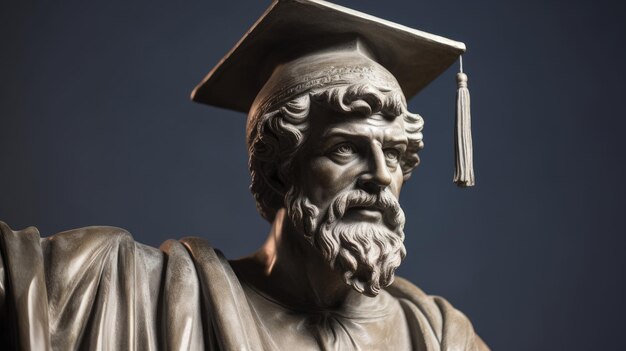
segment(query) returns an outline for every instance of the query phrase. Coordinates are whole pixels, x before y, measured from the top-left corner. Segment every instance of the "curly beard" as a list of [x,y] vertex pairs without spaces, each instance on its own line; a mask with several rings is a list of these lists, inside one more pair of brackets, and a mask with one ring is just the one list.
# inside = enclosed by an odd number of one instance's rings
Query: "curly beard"
[[[358,292],[373,297],[379,293],[381,288],[390,285],[393,281],[395,271],[407,253],[403,244],[405,217],[396,198],[386,189],[375,195],[361,190],[351,190],[338,195],[332,202],[321,221],[319,209],[294,186],[287,194],[286,199],[287,214],[293,225],[304,233],[305,237],[322,255],[332,268],[340,272],[345,282]],[[355,222],[341,221],[349,209],[354,207],[380,210],[383,215],[383,223]]]

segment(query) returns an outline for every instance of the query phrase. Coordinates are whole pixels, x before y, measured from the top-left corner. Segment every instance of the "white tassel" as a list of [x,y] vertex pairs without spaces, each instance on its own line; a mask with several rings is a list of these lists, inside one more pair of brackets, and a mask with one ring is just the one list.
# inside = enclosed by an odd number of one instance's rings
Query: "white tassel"
[[456,145],[455,151],[456,161],[456,165],[454,181],[459,187],[470,187],[475,185],[475,181],[473,165],[473,153],[471,129],[470,98],[469,91],[467,87],[467,83],[468,79],[467,75],[463,73],[462,62],[462,57],[461,60],[460,73],[456,74],[458,87],[457,94],[456,121],[455,133]]

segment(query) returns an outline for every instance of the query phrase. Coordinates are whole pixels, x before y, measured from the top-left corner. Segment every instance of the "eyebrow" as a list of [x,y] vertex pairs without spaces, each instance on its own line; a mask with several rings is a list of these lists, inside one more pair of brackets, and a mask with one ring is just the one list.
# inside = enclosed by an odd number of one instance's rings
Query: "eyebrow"
[[[370,135],[358,134],[353,130],[334,127],[325,132],[321,137],[321,141],[322,143],[334,137],[342,137],[348,139],[369,139]],[[392,138],[384,138],[383,142],[386,144],[408,144],[408,139],[404,132],[403,135]],[[386,137],[386,135],[382,136]]]

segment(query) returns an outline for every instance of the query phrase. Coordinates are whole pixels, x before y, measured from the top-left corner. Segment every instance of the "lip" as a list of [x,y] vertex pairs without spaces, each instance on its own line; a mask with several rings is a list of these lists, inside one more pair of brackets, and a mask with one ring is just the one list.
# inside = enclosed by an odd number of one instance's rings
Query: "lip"
[[349,209],[343,217],[354,220],[364,221],[379,222],[382,220],[382,213],[379,209],[360,207],[354,207]]

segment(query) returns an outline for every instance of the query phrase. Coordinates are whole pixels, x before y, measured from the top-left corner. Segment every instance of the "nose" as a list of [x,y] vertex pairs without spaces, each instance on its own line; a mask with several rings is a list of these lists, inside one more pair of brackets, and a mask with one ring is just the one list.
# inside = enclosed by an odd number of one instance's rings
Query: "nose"
[[387,165],[384,153],[381,147],[375,145],[372,149],[371,157],[369,161],[368,170],[360,176],[358,182],[364,190],[378,192],[390,185],[392,181],[392,176]]

